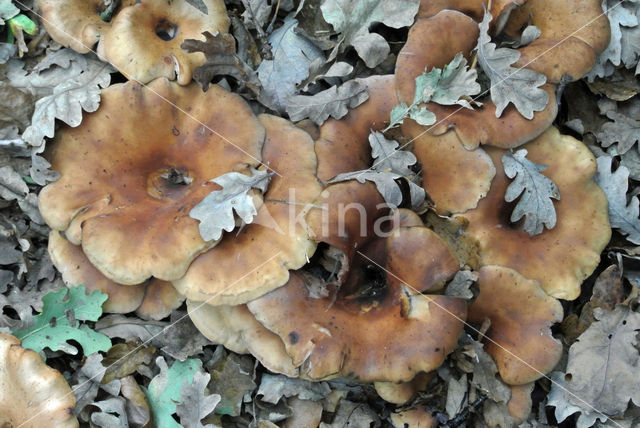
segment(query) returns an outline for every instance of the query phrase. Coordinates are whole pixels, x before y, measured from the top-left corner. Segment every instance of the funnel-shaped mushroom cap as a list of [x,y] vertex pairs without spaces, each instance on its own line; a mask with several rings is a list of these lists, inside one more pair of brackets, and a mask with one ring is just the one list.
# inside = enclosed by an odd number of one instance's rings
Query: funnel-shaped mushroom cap
[[491,321],[491,325],[485,336],[491,340],[486,342],[485,349],[495,360],[501,377],[507,384],[522,385],[536,380],[552,370],[559,360],[562,352],[562,344],[552,336],[550,328],[553,324],[562,320],[563,311],[560,302],[547,295],[538,282],[527,279],[512,269],[496,266],[487,266],[480,269],[478,281],[480,293],[469,309],[469,321],[480,324],[487,318]]
[[316,243],[309,238],[304,218],[308,205],[313,202],[321,191],[321,187],[316,177],[317,164],[313,141],[308,134],[284,119],[268,115],[261,115],[260,120],[265,126],[267,135],[262,154],[263,160],[275,173],[264,196],[264,201],[252,223],[242,228],[238,233],[223,239],[221,243],[195,260],[184,277],[173,282],[177,289],[192,300],[204,301],[212,305],[234,305],[244,303],[286,283],[289,276],[289,270],[297,269],[306,264],[315,251]]
[[384,128],[389,119],[390,112],[399,102],[395,92],[394,81],[394,76],[390,75],[383,76],[372,76],[359,81],[366,85],[369,98],[365,102],[349,112],[346,116],[339,120],[330,118],[320,128],[320,137],[316,142],[316,152],[318,156],[318,176],[321,180],[326,181],[341,173],[367,169],[371,164],[371,151],[368,139],[371,130],[378,131]]
[[546,75],[549,82],[558,83],[564,78],[575,80],[582,78],[595,64],[596,57],[607,47],[610,35],[610,28],[607,18],[603,13],[600,0],[537,0],[528,2],[512,12],[507,23],[506,32],[516,33],[530,22],[541,30],[541,36],[529,45],[518,49],[522,55],[515,66],[525,66]]
[[20,340],[11,335],[0,333],[0,427],[11,427],[40,428],[44,427],[69,428],[78,427],[78,422],[73,413],[75,398],[71,389],[61,374],[45,364],[41,357],[34,351],[22,348]]
[[223,174],[259,165],[265,129],[241,98],[215,85],[204,94],[197,85],[182,87],[159,78],[146,87],[134,82],[112,86],[102,92],[101,108],[95,113],[86,116],[78,128],[63,128],[57,132],[49,157],[53,168],[61,173],[60,179],[44,188],[39,197],[40,210],[47,223],[56,230],[73,232],[66,236],[76,245],[81,244],[91,263],[110,279],[120,284],[138,284],[150,277],[171,280],[182,277],[192,259],[216,243],[203,241],[199,234],[198,221],[189,216],[189,211],[207,195],[220,187],[209,181]]
[[179,294],[170,282],[153,278],[142,284],[132,285],[121,285],[110,280],[91,264],[80,246],[73,245],[57,231],[52,231],[49,236],[49,242],[48,249],[54,266],[61,272],[64,283],[69,287],[84,285],[88,292],[99,291],[108,294],[109,298],[103,303],[103,311],[109,313],[126,313],[135,311],[142,319],[153,319],[157,320],[165,318],[184,301],[184,297]]
[[[303,276],[293,272],[290,281],[284,286],[248,303],[249,309],[260,323],[281,337],[295,365],[300,367],[301,375],[315,380],[343,376],[363,381],[382,381],[399,382],[412,380],[419,371],[430,371],[438,367],[454,347],[461,332],[466,312],[466,303],[460,299],[436,295],[417,294],[422,291],[436,290],[458,270],[457,262],[445,243],[433,232],[423,227],[400,227],[387,238],[371,239],[351,263],[348,287],[332,288],[330,295],[324,298],[312,298]],[[400,277],[398,273],[407,274],[411,280]]]
[[591,274],[599,262],[600,253],[609,241],[611,232],[608,218],[606,196],[593,180],[596,169],[595,159],[585,145],[571,137],[561,135],[557,129],[552,127],[535,140],[523,146],[528,152],[527,158],[533,162],[549,166],[542,173],[553,181],[558,187],[561,199],[554,202],[557,219],[557,225],[552,230],[544,230],[541,234],[531,237],[509,221],[512,206],[504,201],[505,191],[510,182],[504,173],[501,158],[505,151],[498,149],[487,149],[498,171],[488,195],[480,201],[477,208],[460,215],[469,221],[467,233],[480,243],[481,265],[498,265],[512,268],[526,277],[539,281],[546,292],[555,298],[574,299],[579,295],[581,282]]
[[[111,25],[103,20],[100,15],[105,4],[105,0],[39,0],[38,5],[41,11],[43,25],[53,40],[80,53],[86,53],[93,49],[95,44],[110,30]],[[135,3],[135,0],[123,0],[115,13],[125,7]]]
[[100,40],[99,53],[129,79],[145,83],[159,77],[174,79],[181,85],[187,85],[192,79],[194,69],[204,63],[205,57],[202,52],[189,53],[179,47],[185,39],[200,39],[203,32],[228,32],[229,21],[223,0],[202,0],[209,12],[204,13],[186,1],[143,0],[138,3],[121,11],[112,21],[112,29]]
[[[483,101],[484,105],[471,110],[458,106],[445,106],[433,103],[428,103],[427,108],[436,115],[437,120],[434,125],[423,128],[423,132],[427,132],[434,135],[441,135],[453,129],[465,148],[473,149],[482,144],[505,148],[517,147],[538,136],[551,125],[557,114],[554,85],[544,85],[544,90],[549,94],[549,102],[543,111],[537,112],[532,120],[525,119],[513,106],[507,107],[499,119],[495,115],[495,104],[489,100]],[[395,72],[398,95],[401,100],[409,104],[413,101],[415,89],[415,78],[427,70],[441,68],[452,60],[461,51],[466,57],[476,45],[479,33],[477,23],[467,16],[457,11],[445,10],[430,18],[418,20],[410,30],[407,42],[399,54]]]
[[270,371],[283,374],[292,377],[298,377],[298,369],[293,365],[291,357],[286,353],[284,344],[280,337],[267,329],[257,321],[246,305],[227,306],[227,305],[212,306],[202,302],[187,301],[188,313],[194,324],[203,335],[215,343],[221,344],[233,352],[243,354],[250,353]]
[[462,212],[477,206],[478,201],[488,193],[496,172],[492,160],[483,149],[468,150],[464,148],[454,130],[449,131],[442,135],[436,136],[424,132],[424,128],[411,120],[407,120],[402,126],[402,130],[413,142],[412,151],[416,156],[422,167],[423,180],[422,185],[434,202],[436,211],[441,215]]

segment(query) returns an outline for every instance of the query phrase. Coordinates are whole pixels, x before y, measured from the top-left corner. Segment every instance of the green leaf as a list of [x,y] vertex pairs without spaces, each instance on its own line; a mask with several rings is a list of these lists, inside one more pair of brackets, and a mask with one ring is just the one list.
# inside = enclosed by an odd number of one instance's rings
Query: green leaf
[[35,322],[30,328],[13,332],[15,336],[22,340],[22,346],[43,354],[43,350],[47,347],[53,351],[61,350],[66,353],[74,355],[78,352],[77,348],[67,343],[70,339],[80,343],[85,355],[89,355],[99,351],[107,351],[111,346],[111,342],[108,337],[93,330],[87,325],[78,321],[97,321],[102,314],[102,305],[109,296],[97,290],[87,296],[83,285],[67,289],[62,289],[46,294],[42,300],[43,304],[41,313],[35,317]]
[[469,69],[466,58],[459,52],[451,62],[442,69],[435,68],[416,77],[414,99],[412,105],[408,106],[403,102],[392,109],[390,117],[390,123],[385,131],[390,129],[402,123],[407,116],[422,125],[427,126],[434,124],[437,119],[435,115],[425,107],[419,107],[420,104],[434,102],[443,105],[459,105],[469,109],[473,108],[469,100],[471,96],[478,94],[482,89],[476,81],[478,75],[475,69]]
[[181,391],[185,382],[190,385],[193,381],[194,375],[201,370],[201,361],[196,359],[190,359],[183,361],[175,361],[173,365],[169,368],[163,357],[157,357],[156,363],[160,369],[160,373],[151,380],[148,389],[143,388],[151,407],[154,424],[155,428],[180,428],[181,425],[176,422],[172,416],[176,411],[177,407],[177,403],[181,403]]
[[20,29],[26,33],[30,35],[35,35],[38,29],[37,24],[25,15],[19,14],[8,21],[9,25],[11,29],[14,34]]

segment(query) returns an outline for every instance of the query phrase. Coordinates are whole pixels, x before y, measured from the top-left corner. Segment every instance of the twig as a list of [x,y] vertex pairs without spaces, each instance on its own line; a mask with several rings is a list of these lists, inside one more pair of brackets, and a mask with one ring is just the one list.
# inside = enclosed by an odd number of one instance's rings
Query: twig
[[261,26],[256,19],[251,7],[249,0],[241,0],[249,17],[253,23],[255,27],[258,34],[258,37],[261,43],[261,47],[262,55],[263,59],[272,60],[273,56],[270,43],[268,41],[267,35],[264,30]]

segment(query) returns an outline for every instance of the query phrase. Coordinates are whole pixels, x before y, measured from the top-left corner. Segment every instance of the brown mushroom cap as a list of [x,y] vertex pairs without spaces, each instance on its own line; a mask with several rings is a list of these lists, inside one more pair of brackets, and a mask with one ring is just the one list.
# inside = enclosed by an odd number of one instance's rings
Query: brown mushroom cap
[[[286,285],[248,303],[248,308],[260,323],[280,336],[295,365],[300,367],[301,375],[316,380],[340,376],[344,376],[362,381],[380,381],[405,382],[413,379],[418,372],[436,369],[454,347],[461,332],[466,310],[466,303],[460,299],[436,295],[418,295],[415,291],[436,290],[458,270],[457,262],[444,242],[428,229],[421,227],[400,227],[387,238],[371,239],[361,251],[364,256],[352,261],[349,276],[350,286],[344,285],[338,290],[330,286],[332,292],[326,298],[311,298],[303,276],[294,272]],[[366,295],[357,292],[376,283],[367,274],[373,264],[379,264],[388,269],[383,288]],[[409,265],[421,258],[420,262],[411,274],[413,284],[398,276],[397,272],[408,273]]]
[[22,348],[20,340],[11,335],[0,333],[0,427],[16,427],[39,428],[49,426],[59,428],[71,428],[78,427],[78,422],[73,413],[75,398],[71,389],[62,375],[57,371],[46,365],[40,356],[34,351]]
[[272,178],[254,222],[244,227],[230,239],[223,239],[220,244],[195,259],[183,278],[173,282],[176,288],[190,299],[214,305],[234,305],[244,303],[286,283],[289,277],[289,270],[297,269],[306,264],[315,251],[316,243],[310,239],[303,219],[309,204],[313,202],[321,191],[316,175],[317,165],[313,141],[308,134],[284,119],[268,115],[261,115],[260,120],[265,126],[267,135],[261,158],[277,173]]
[[[517,147],[536,137],[550,126],[557,114],[557,105],[555,101],[555,85],[548,84],[543,87],[549,96],[549,102],[544,110],[535,114],[532,120],[525,119],[513,106],[507,107],[499,119],[495,115],[495,104],[489,100],[481,107],[477,107],[472,110],[457,106],[446,106],[430,103],[426,107],[436,115],[437,121],[433,126],[423,127],[421,133],[414,132],[413,139],[425,132],[435,135],[441,135],[454,130],[463,146],[471,150],[481,144],[505,148]],[[418,20],[410,30],[407,42],[399,54],[395,74],[399,98],[409,104],[413,101],[415,89],[415,78],[425,71],[434,68],[441,68],[448,63],[460,52],[467,57],[476,45],[479,33],[477,23],[462,13],[451,10],[444,10],[429,18]]]
[[522,385],[536,380],[553,369],[560,359],[562,352],[562,344],[551,335],[551,325],[562,320],[563,310],[559,301],[547,295],[538,282],[527,279],[514,270],[499,266],[485,266],[479,270],[478,286],[481,292],[469,309],[469,322],[480,324],[487,318],[491,320],[491,325],[485,336],[491,339],[485,344],[485,349],[495,360],[501,377],[507,384]]
[[390,420],[394,428],[435,428],[439,426],[438,420],[428,411],[423,406],[419,406],[414,408],[393,412],[390,416]]
[[422,372],[417,374],[413,379],[407,382],[393,383],[395,382],[374,382],[374,386],[379,396],[384,400],[388,402],[400,405],[405,404],[415,396],[417,392],[424,391],[427,386],[436,375],[435,371],[427,373]]
[[[110,23],[103,21],[100,16],[100,8],[104,6],[104,0],[39,0],[38,5],[41,11],[43,25],[53,40],[80,53],[88,53],[95,45],[110,29]],[[118,10],[135,3],[135,0],[123,0]]]
[[250,353],[270,371],[283,374],[292,377],[298,377],[298,370],[293,364],[291,358],[286,352],[283,342],[280,337],[268,330],[258,322],[245,305],[228,306],[226,305],[212,306],[205,303],[187,301],[188,313],[194,324],[203,335],[215,343],[221,344],[233,352],[244,354]]
[[454,130],[449,131],[442,135],[436,136],[423,132],[424,128],[411,120],[407,120],[402,126],[402,131],[413,140],[413,152],[422,166],[423,186],[435,204],[435,210],[441,215],[462,212],[477,206],[479,200],[485,196],[488,192],[496,172],[492,160],[483,149],[468,150],[464,148]]
[[591,274],[599,262],[600,254],[610,239],[611,232],[608,219],[606,196],[593,180],[596,169],[595,159],[585,145],[571,137],[561,135],[557,129],[552,127],[539,137],[523,146],[528,152],[527,158],[533,162],[549,166],[543,173],[557,185],[562,199],[554,202],[557,216],[556,227],[532,237],[509,222],[512,207],[504,201],[505,191],[510,182],[504,173],[501,158],[505,151],[498,149],[487,150],[498,170],[488,195],[480,201],[477,208],[459,215],[469,221],[467,233],[480,243],[481,265],[498,265],[512,268],[528,278],[539,281],[546,292],[556,298],[572,300],[579,295],[581,282]]
[[92,265],[80,247],[72,244],[57,231],[52,231],[49,236],[48,250],[54,265],[61,273],[64,283],[69,287],[84,285],[89,292],[96,290],[106,293],[110,297],[103,303],[103,311],[109,313],[126,313],[135,311],[141,318],[159,320],[166,317],[184,302],[185,298],[178,293],[170,282],[152,278],[142,284],[132,285],[121,285],[110,280]]
[[341,173],[368,169],[371,165],[371,149],[367,138],[372,130],[377,131],[383,129],[388,122],[391,109],[399,104],[394,85],[394,76],[390,75],[374,76],[358,80],[366,85],[369,98],[365,102],[349,112],[346,116],[339,120],[330,118],[320,128],[320,136],[316,143],[316,152],[318,156],[318,178],[323,181],[327,181]]
[[507,23],[506,31],[514,34],[529,23],[538,27],[542,32],[540,38],[528,45],[518,49],[522,56],[514,66],[523,66],[546,75],[549,82],[558,83],[563,79],[578,80],[588,73],[595,64],[596,57],[609,45],[610,27],[606,15],[603,13],[600,0],[584,0],[580,1],[564,0],[536,0],[527,2],[522,6],[513,10]]
[[531,413],[533,401],[531,395],[536,382],[532,382],[527,384],[510,386],[511,396],[507,404],[507,406],[509,413],[516,421],[516,423],[521,423],[528,419],[528,418]]
[[40,212],[53,229],[63,231],[75,224],[80,232],[66,236],[76,245],[81,244],[91,263],[110,279],[121,284],[138,284],[152,276],[166,280],[181,278],[194,257],[216,243],[203,241],[198,231],[198,221],[189,217],[189,211],[218,185],[208,181],[233,170],[242,170],[259,164],[265,129],[241,98],[215,85],[204,94],[197,85],[181,87],[164,79],[159,79],[144,87],[134,81],[103,90],[100,111],[84,117],[81,127],[59,129],[48,156],[54,169],[61,172],[61,179],[43,189],[39,197]]
[[138,3],[124,9],[113,19],[111,30],[101,39],[99,49],[102,56],[129,79],[145,83],[159,77],[165,77],[171,80],[176,79],[179,84],[186,85],[192,80],[194,69],[204,63],[205,57],[202,52],[188,53],[179,47],[185,39],[200,39],[203,32],[227,32],[230,23],[223,0],[202,0],[209,12],[205,14],[186,1],[143,0]]

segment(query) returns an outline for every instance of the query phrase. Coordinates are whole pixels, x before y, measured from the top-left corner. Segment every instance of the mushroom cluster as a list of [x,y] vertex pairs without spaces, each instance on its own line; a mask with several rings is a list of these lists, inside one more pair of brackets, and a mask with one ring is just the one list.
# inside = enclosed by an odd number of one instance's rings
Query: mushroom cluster
[[85,53],[95,49],[100,59],[110,63],[129,79],[146,83],[163,76],[184,85],[190,83],[195,68],[203,64],[205,60],[204,53],[189,53],[179,48],[184,40],[200,38],[203,32],[227,32],[230,24],[223,0],[202,0],[206,13],[184,1],[148,0],[39,0],[38,4],[42,12],[43,25],[55,41],[80,53]]
[[46,365],[40,356],[33,350],[22,348],[20,340],[11,335],[0,333],[0,427],[36,427],[53,426],[63,428],[69,428],[78,427],[78,422],[73,413],[75,398],[68,384],[62,375],[56,370]]
[[[39,202],[43,217],[52,228],[50,252],[68,284],[81,283],[110,293],[108,311],[136,311],[145,318],[162,318],[186,298],[190,317],[205,336],[237,353],[252,353],[268,370],[313,380],[343,377],[375,383],[382,396],[398,402],[408,400],[455,347],[466,321],[479,325],[490,319],[486,348],[496,361],[500,375],[518,396],[529,394],[529,384],[551,370],[560,357],[561,344],[552,337],[550,326],[563,317],[559,299],[576,299],[583,280],[592,273],[610,236],[605,196],[593,180],[596,161],[583,144],[551,127],[557,113],[556,84],[585,75],[607,43],[609,28],[597,1],[492,1],[493,28],[515,35],[529,21],[543,30],[540,38],[520,49],[520,63],[547,76],[548,107],[526,120],[512,105],[496,118],[496,105],[489,101],[474,110],[427,104],[439,121],[428,129],[407,118],[395,133],[411,143],[410,148],[422,167],[422,185],[434,202],[427,215],[387,206],[372,183],[348,182],[328,184],[338,174],[368,169],[372,161],[369,133],[385,129],[394,105],[414,100],[415,78],[426,70],[447,65],[459,52],[468,58],[477,42],[483,1],[423,0],[417,19],[398,58],[394,75],[363,78],[370,98],[341,119],[330,119],[318,128],[268,115],[255,116],[245,101],[214,84],[205,94],[194,84],[181,87],[161,77],[145,87],[134,81],[103,90],[101,109],[87,116],[80,127],[59,130],[47,156],[62,178],[41,191]],[[511,206],[503,199],[509,180],[503,170],[501,157],[514,147],[525,148],[531,161],[548,166],[544,174],[556,184],[563,198],[555,204],[558,225],[533,237],[509,220]],[[211,192],[221,188],[211,180],[231,172],[244,173],[268,168],[273,173],[266,193],[253,195],[257,212],[253,222],[205,242],[190,211]],[[446,283],[462,268],[478,273],[479,294],[473,303],[443,294]],[[119,21],[140,6],[154,8],[155,2],[143,1],[118,11],[99,43],[118,38]]]

